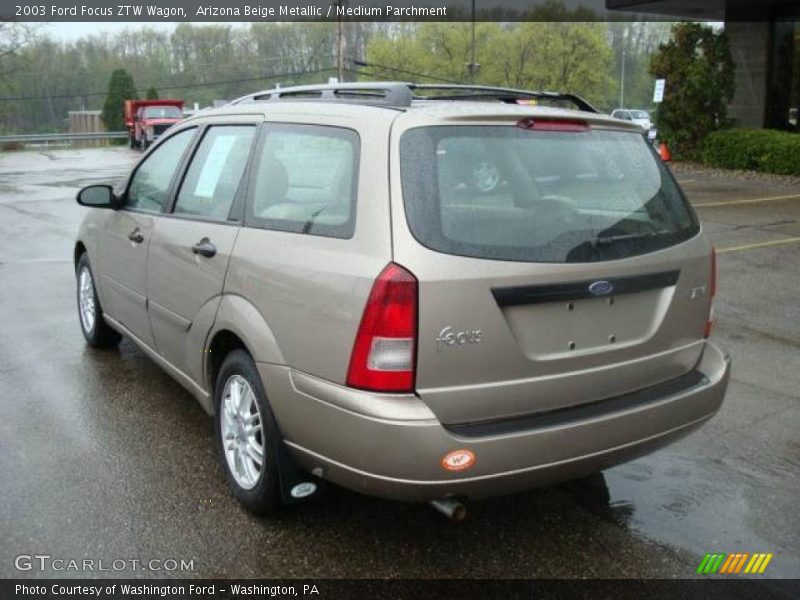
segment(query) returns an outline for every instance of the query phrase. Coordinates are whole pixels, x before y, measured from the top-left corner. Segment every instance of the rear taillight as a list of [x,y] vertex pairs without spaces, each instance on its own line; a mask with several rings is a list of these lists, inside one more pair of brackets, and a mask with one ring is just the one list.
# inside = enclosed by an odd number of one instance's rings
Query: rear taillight
[[710,298],[709,303],[709,312],[706,324],[704,330],[704,337],[708,338],[712,332],[714,317],[714,300],[716,293],[717,279],[717,275],[716,252],[712,246],[710,265],[710,270],[709,293]]
[[380,392],[407,393],[413,391],[415,380],[415,351],[417,339],[417,320],[418,286],[416,278],[407,270],[391,262],[377,277],[366,304],[352,351],[346,385],[356,388]]

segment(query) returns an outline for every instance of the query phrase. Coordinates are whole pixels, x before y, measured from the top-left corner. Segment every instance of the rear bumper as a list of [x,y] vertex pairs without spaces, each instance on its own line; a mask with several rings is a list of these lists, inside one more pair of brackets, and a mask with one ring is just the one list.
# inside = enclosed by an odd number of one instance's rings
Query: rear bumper
[[[504,424],[494,424],[492,428],[445,428],[418,397],[371,394],[345,388],[286,368],[267,364],[258,365],[279,424],[292,454],[300,466],[342,486],[371,495],[403,500],[422,501],[452,496],[475,497],[494,496],[576,478],[640,456],[675,440],[701,425],[718,411],[726,391],[730,370],[729,354],[715,344],[707,341],[696,371],[700,374],[683,389],[658,386],[651,397],[641,397],[635,402],[610,401],[608,411],[589,410],[584,416],[568,413],[566,418]],[[475,455],[475,463],[470,469],[454,472],[445,470],[440,462],[449,451],[467,449]]]

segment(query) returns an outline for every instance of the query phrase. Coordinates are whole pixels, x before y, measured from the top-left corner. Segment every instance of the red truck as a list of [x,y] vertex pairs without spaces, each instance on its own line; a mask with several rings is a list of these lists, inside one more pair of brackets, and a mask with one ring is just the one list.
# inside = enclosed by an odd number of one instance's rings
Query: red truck
[[181,110],[185,101],[178,99],[158,99],[156,100],[125,100],[125,124],[128,131],[131,148],[138,148],[143,151],[150,145],[167,129],[182,119]]

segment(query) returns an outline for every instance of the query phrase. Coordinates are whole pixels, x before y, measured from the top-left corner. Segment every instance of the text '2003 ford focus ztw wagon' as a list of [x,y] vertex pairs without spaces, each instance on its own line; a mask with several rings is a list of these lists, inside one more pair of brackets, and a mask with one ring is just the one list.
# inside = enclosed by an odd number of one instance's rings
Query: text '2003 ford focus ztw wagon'
[[93,185],[80,191],[78,202],[89,207],[75,247],[80,324],[89,344],[108,347],[126,336],[193,393],[214,419],[221,462],[233,494],[249,509],[261,513],[312,494],[323,479],[372,495],[453,506],[458,499],[490,496],[584,476],[670,443],[708,420],[720,408],[731,368],[728,354],[710,340],[716,267],[714,254],[682,192],[636,125],[601,115],[579,97],[496,88],[376,83],[290,88],[256,93],[177,124],[148,152],[118,189]]

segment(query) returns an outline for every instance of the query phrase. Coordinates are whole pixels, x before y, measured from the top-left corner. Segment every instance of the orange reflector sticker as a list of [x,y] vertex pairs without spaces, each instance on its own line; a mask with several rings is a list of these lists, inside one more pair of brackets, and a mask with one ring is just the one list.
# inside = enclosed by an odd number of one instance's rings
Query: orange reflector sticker
[[444,456],[441,461],[441,466],[445,469],[451,471],[461,471],[471,468],[474,464],[476,459],[475,455],[472,451],[465,449],[460,449],[451,452]]

